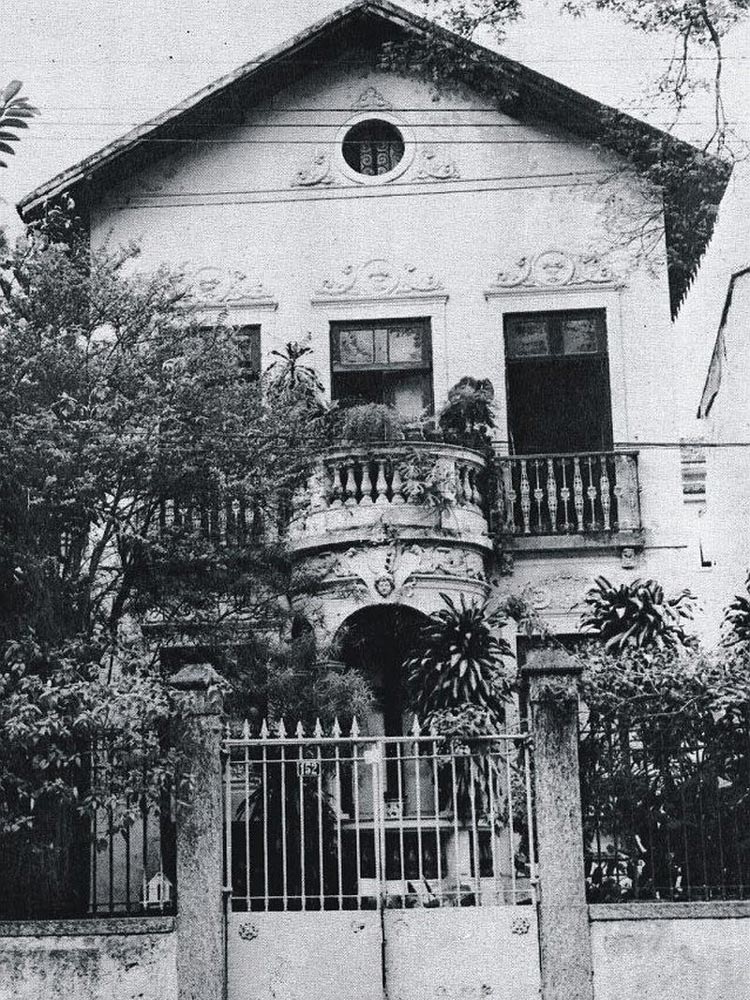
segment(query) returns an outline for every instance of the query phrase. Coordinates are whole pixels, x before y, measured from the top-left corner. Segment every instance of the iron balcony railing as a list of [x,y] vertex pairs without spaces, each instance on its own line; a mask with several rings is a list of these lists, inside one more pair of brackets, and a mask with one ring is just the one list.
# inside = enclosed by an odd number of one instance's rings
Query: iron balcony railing
[[551,535],[636,534],[641,529],[637,452],[630,451],[544,455],[497,456],[499,529],[503,534],[517,536]]
[[408,737],[360,736],[356,723],[347,737],[336,726],[328,737],[319,728],[308,738],[299,726],[293,738],[282,729],[271,737],[265,725],[260,736],[253,738],[247,725],[241,735],[226,737],[224,778],[227,893],[234,911],[287,911],[466,906],[500,906],[534,901],[534,842],[528,739],[518,733],[466,739],[421,734],[416,726]]

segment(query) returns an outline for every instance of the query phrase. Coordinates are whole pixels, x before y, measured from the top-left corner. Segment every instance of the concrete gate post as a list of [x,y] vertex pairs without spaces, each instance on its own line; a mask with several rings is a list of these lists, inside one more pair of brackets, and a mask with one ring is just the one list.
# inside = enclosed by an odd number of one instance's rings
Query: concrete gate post
[[578,682],[581,668],[564,652],[540,649],[531,653],[522,672],[527,688],[534,745],[535,802],[540,884],[540,906],[539,915],[542,991],[542,1000],[593,1000],[593,971],[588,910],[586,900],[578,748]]
[[180,728],[180,745],[186,770],[193,777],[190,789],[178,807],[176,828],[177,934],[177,971],[179,1000],[222,1000],[224,993],[224,919],[222,894],[223,874],[223,838],[222,779],[220,755],[222,734],[220,720],[222,709],[221,678],[209,664],[193,664],[185,667],[171,678],[171,684],[177,691],[183,706]]

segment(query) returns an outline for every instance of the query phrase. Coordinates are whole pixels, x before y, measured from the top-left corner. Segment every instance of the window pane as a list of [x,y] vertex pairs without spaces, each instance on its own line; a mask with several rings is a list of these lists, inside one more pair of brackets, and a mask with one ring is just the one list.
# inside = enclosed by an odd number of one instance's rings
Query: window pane
[[374,363],[373,335],[373,329],[347,329],[339,331],[339,360],[341,365],[357,365]]
[[599,349],[598,340],[597,319],[593,316],[563,319],[562,328],[563,354],[568,355],[597,353]]
[[539,356],[546,356],[550,354],[549,331],[547,317],[530,317],[528,318],[514,318],[508,321],[506,333],[506,339],[508,356],[512,358],[519,358]]
[[422,363],[422,327],[398,327],[390,329],[389,345],[390,349],[389,359],[392,364],[407,363]]
[[388,362],[388,331],[384,328],[374,330],[375,338],[375,353],[374,355],[376,363],[386,365]]
[[260,325],[248,325],[234,328],[234,338],[240,357],[240,363],[247,372],[256,375],[260,375],[261,369],[260,338]]

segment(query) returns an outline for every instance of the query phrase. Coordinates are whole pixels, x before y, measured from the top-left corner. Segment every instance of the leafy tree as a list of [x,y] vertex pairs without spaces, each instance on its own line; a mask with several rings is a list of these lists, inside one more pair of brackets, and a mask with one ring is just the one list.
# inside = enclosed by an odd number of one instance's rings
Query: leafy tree
[[[166,739],[176,710],[164,677],[179,645],[221,663],[251,633],[284,635],[290,626],[293,595],[311,582],[294,576],[282,529],[326,430],[319,401],[279,369],[261,381],[248,377],[233,330],[224,324],[206,330],[185,309],[185,284],[176,274],[136,274],[137,247],[93,253],[73,218],[54,210],[0,262],[0,777],[0,831],[5,862],[31,880],[55,831],[79,832],[67,842],[86,844],[81,832],[97,809],[117,801],[115,825],[126,826],[134,820],[129,804],[145,796],[158,810],[178,762]],[[86,859],[58,849],[50,874],[49,899],[70,902],[73,873]],[[91,773],[87,753],[92,740],[106,739],[113,748],[111,767]],[[330,677],[330,701],[340,703],[346,683]],[[321,681],[319,711],[325,710],[326,686]]]
[[[28,128],[28,120],[39,114],[39,110],[31,105],[28,98],[19,95],[23,85],[19,80],[12,80],[0,93],[0,154],[13,155],[16,151],[10,143],[20,142],[20,137],[17,132]],[[8,167],[7,163],[0,157],[0,167]]]
[[723,620],[724,640],[728,646],[737,646],[745,650],[750,649],[750,572],[745,584],[745,593],[736,595],[725,611]]

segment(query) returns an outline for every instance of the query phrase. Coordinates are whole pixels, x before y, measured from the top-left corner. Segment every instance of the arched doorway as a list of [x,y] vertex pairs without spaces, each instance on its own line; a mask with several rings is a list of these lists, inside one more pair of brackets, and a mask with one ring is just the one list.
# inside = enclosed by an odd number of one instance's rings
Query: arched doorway
[[360,670],[373,687],[376,705],[368,718],[360,721],[367,735],[402,736],[412,724],[408,704],[406,673],[403,664],[417,645],[420,629],[427,619],[423,614],[405,605],[382,605],[363,608],[351,615],[341,626],[335,640],[337,655],[347,666]]

